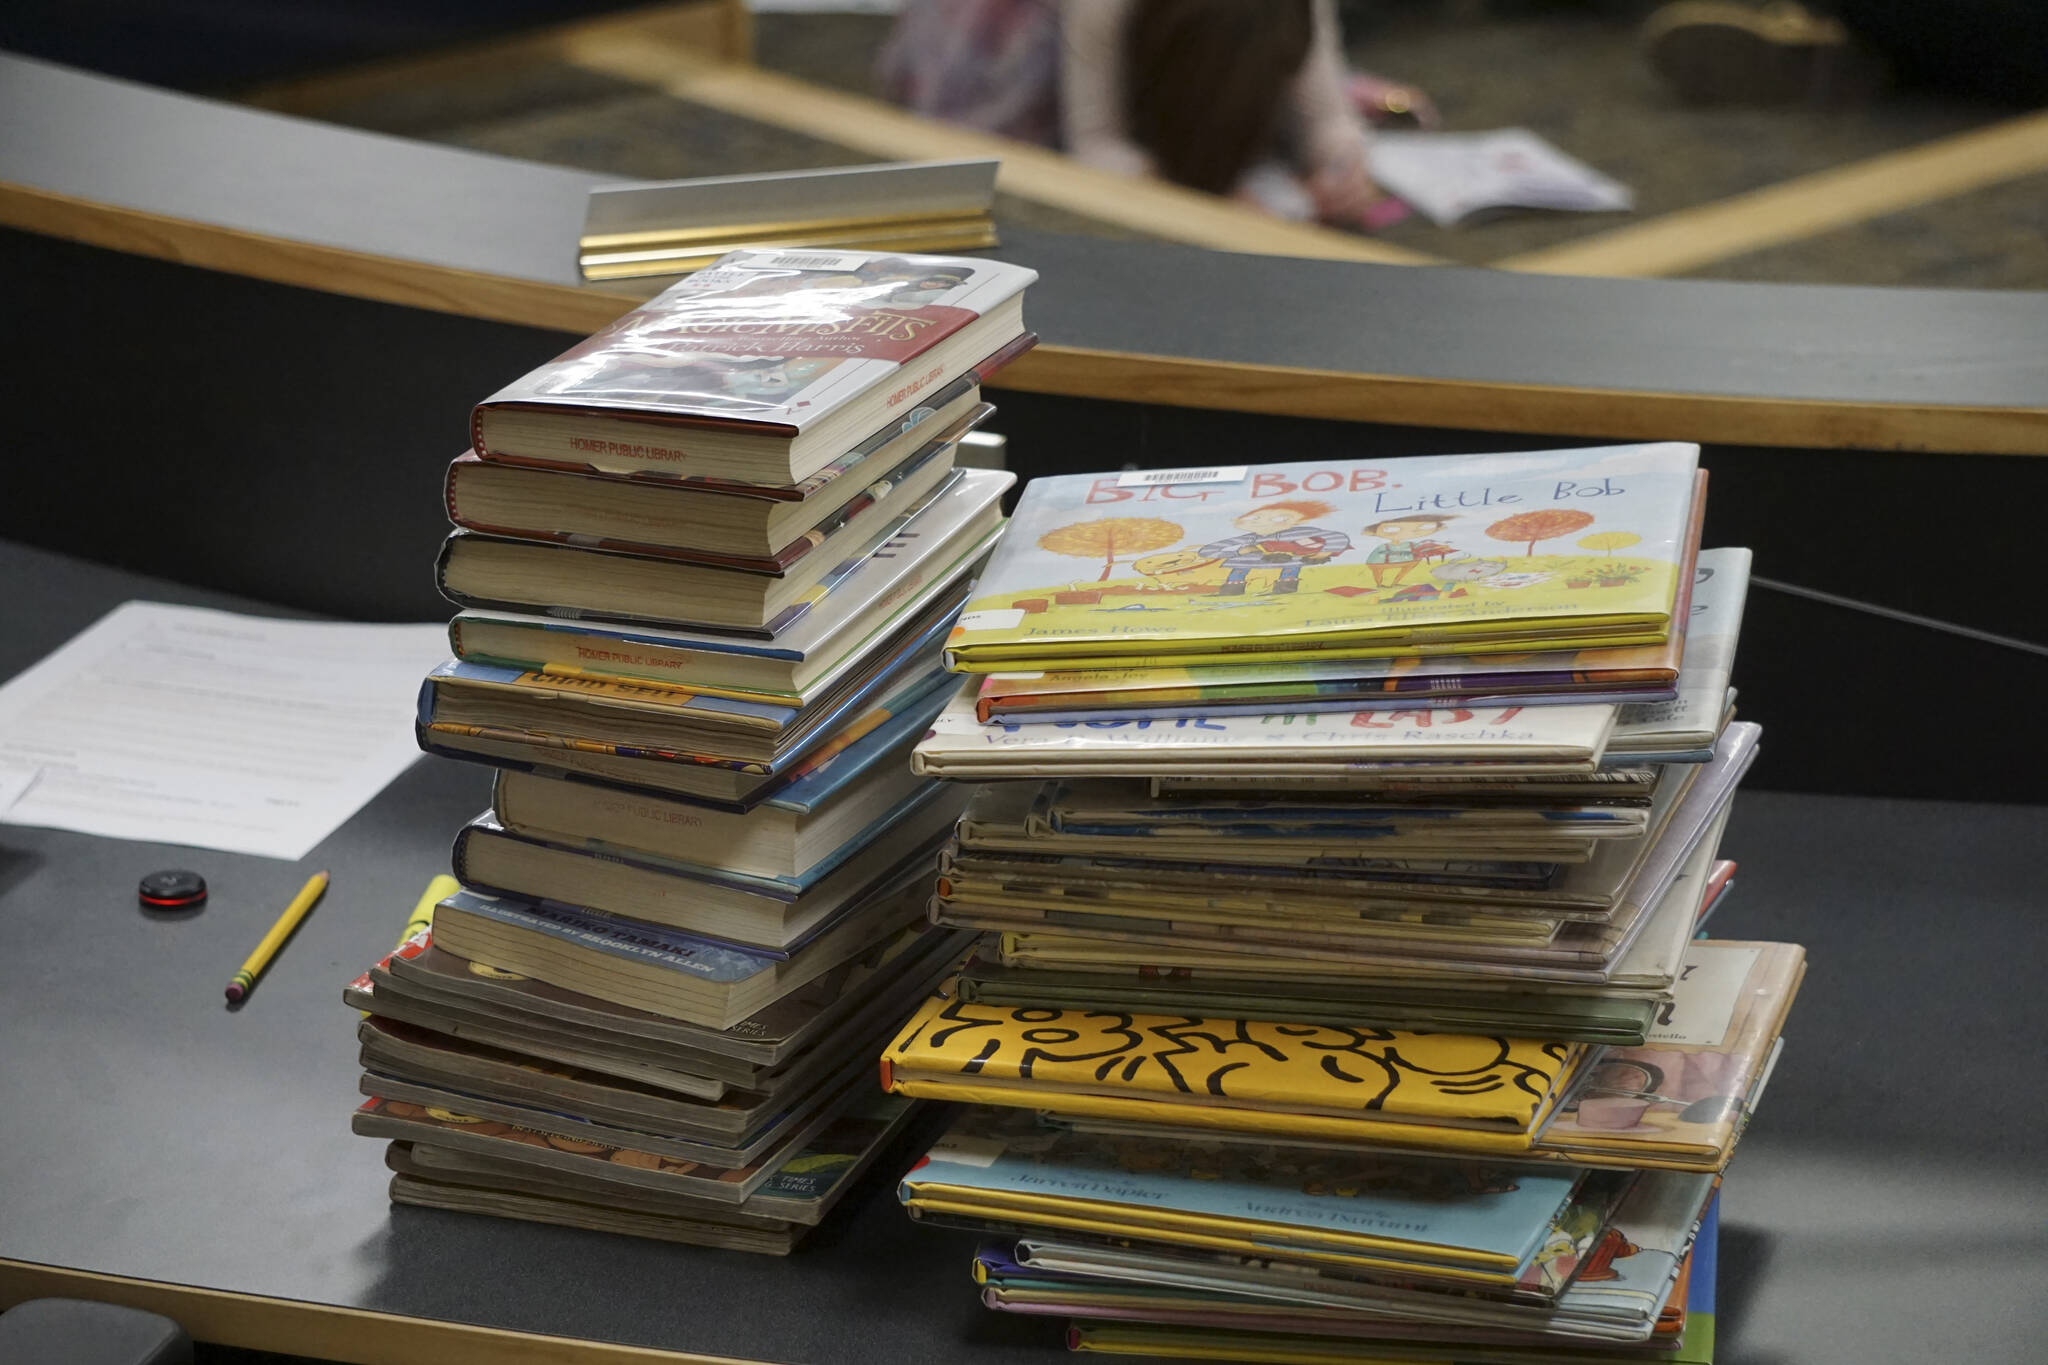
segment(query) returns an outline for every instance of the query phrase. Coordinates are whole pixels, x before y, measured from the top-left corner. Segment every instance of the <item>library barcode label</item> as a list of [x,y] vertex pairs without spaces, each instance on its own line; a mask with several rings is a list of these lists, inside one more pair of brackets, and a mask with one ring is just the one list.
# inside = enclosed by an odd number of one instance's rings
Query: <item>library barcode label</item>
[[1248,465],[1199,469],[1145,470],[1125,471],[1118,476],[1117,487],[1133,487],[1243,482],[1248,474]]
[[854,271],[867,262],[867,257],[859,254],[814,253],[779,253],[767,259],[755,262],[757,267],[771,269]]

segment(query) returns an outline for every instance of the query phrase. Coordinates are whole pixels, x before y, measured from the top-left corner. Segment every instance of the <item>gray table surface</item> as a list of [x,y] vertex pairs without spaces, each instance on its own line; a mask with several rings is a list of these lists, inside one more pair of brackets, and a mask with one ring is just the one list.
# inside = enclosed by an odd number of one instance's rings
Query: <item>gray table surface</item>
[[[352,1136],[355,1016],[339,1002],[341,985],[386,948],[425,879],[444,868],[449,836],[485,799],[485,772],[452,762],[421,761],[301,864],[0,825],[0,1150],[0,1257],[102,1273],[514,1329],[791,1362],[1034,1360],[1057,1348],[1054,1323],[983,1312],[966,1273],[971,1238],[912,1227],[893,1202],[887,1170],[865,1184],[808,1248],[782,1261],[386,1204],[380,1144]],[[2040,1046],[2048,1033],[2042,808],[1745,794],[1724,846],[1743,865],[1717,934],[1803,941],[1812,960],[1783,1061],[1725,1187],[1719,1329],[1724,1364],[2040,1359],[2048,1326],[2048,1186]],[[131,596],[243,608],[250,605],[0,542],[0,677],[9,676]],[[323,866],[335,875],[330,892],[239,1013],[224,1010],[219,988],[304,876]],[[168,922],[142,914],[132,892],[140,874],[164,866],[194,866],[213,886],[204,911]]]

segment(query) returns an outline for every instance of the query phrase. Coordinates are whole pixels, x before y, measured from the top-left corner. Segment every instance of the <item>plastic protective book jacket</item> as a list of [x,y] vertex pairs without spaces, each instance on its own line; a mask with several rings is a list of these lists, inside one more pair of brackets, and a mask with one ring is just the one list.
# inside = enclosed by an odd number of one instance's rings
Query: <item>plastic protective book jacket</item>
[[1805,970],[1805,950],[1793,944],[1705,940],[1687,946],[1671,1000],[1654,1019],[1646,1046],[1608,1050],[1581,1078],[1540,1137],[1544,1150],[1568,1158],[1707,1171],[1720,1170],[1747,1119],[1750,1105]]
[[1027,1114],[970,1111],[903,1177],[898,1195],[907,1203],[927,1199],[1073,1212],[1238,1234],[1266,1243],[1399,1252],[1422,1261],[1517,1269],[1531,1258],[1579,1183],[1575,1174],[1476,1162],[1389,1158],[1369,1154],[1315,1153],[1278,1146],[1222,1146],[1194,1141],[1139,1142],[1040,1127]]
[[[1493,655],[1411,655],[1380,659],[1320,660],[986,674],[978,680],[978,718],[1071,719],[1090,712],[1097,718],[1215,714],[1222,710],[1342,710],[1346,698],[1381,710],[1433,704],[1434,698],[1479,700],[1517,696],[1625,700],[1671,696],[1687,649],[1686,632],[1694,584],[1714,575],[1684,574],[1674,603],[1676,628],[1662,645]],[[1685,552],[1696,568],[1729,551],[1699,551],[1708,474],[1698,472]]]
[[1538,764],[1555,771],[1591,771],[1598,764],[1615,720],[1614,706],[1502,707],[1308,714],[1276,713],[1164,721],[1063,722],[1050,724],[980,723],[971,686],[956,695],[913,754],[918,771],[943,776],[1087,774],[1141,776],[1246,762],[1325,769],[1382,764],[1434,764],[1495,761]]
[[1691,518],[1698,447],[1669,443],[1528,454],[1439,457],[1069,476],[1035,480],[1024,490],[1008,536],[950,642],[950,659],[962,671],[1170,665],[1174,663],[1657,644],[1666,640]]
[[[477,418],[494,409],[533,407],[608,410],[670,424],[756,428],[793,436],[850,400],[907,370],[905,401],[923,391],[913,362],[932,347],[1022,291],[1037,277],[1029,268],[981,259],[854,252],[738,251],[677,284],[479,404]],[[656,426],[645,440],[657,448],[662,440]],[[480,437],[472,442],[488,459],[493,454]]]
[[1579,1045],[1468,1035],[1425,1035],[1338,1026],[1077,1011],[998,1008],[939,996],[927,1001],[882,1055],[882,1086],[900,1093],[1068,1113],[1294,1135],[1391,1139],[1483,1151],[1522,1151],[1585,1052]]

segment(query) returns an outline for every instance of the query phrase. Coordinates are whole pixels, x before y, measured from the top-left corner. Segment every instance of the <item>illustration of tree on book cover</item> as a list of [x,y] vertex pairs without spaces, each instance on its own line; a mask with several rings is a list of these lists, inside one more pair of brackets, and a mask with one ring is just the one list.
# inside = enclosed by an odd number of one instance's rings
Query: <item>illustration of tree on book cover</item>
[[951,644],[964,657],[1008,645],[1072,653],[1091,642],[1224,640],[1277,635],[1343,635],[1421,627],[1481,630],[1504,621],[1665,627],[1683,554],[1698,451],[1693,445],[1666,444],[1524,454],[1273,465],[1212,471],[1161,471],[1034,480]]

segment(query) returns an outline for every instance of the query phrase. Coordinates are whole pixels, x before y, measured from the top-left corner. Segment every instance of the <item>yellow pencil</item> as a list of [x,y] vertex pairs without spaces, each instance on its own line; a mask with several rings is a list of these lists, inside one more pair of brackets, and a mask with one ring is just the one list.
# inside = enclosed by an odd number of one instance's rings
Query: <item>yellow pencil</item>
[[418,932],[431,928],[435,907],[443,900],[461,890],[460,883],[452,876],[441,874],[430,881],[415,906],[394,948],[401,947]]
[[330,874],[321,870],[307,882],[245,961],[225,990],[226,1000],[240,1003],[267,966],[277,950],[318,900],[328,884]]

